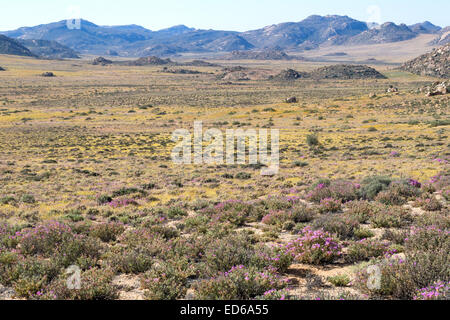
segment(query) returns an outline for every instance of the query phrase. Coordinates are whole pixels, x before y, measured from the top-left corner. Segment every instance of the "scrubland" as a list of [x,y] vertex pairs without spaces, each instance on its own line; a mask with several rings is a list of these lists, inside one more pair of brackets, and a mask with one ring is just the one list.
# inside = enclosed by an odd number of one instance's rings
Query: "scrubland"
[[[216,78],[219,67],[189,67],[203,73],[192,75],[163,73],[161,67],[92,66],[85,61],[49,61],[1,56],[0,65],[8,70],[0,74],[0,294],[9,299],[387,299],[447,299],[449,284],[449,202],[450,183],[449,96],[426,97],[418,89],[434,81],[377,65],[388,80],[302,80],[283,82],[262,80],[225,82]],[[175,129],[192,129],[196,120],[202,120],[204,129],[271,128],[280,130],[280,173],[274,176],[260,176],[260,165],[174,165],[170,156],[174,144],[170,137]],[[276,72],[289,67],[302,71],[316,66],[306,62],[259,62],[245,63]],[[81,269],[81,290],[68,290],[65,270],[74,264]],[[374,265],[380,274],[378,287],[369,285]],[[399,93],[386,94],[389,84],[399,88]],[[287,104],[282,101],[295,95],[299,103]],[[51,70],[57,77],[43,78],[38,75]]]

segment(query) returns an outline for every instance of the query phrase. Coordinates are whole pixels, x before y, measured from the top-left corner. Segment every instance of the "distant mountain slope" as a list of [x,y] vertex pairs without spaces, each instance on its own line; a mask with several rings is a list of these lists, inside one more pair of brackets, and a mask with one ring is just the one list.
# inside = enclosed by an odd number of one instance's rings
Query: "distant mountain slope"
[[106,48],[113,48],[117,46],[122,46],[130,43],[148,39],[152,36],[152,31],[146,29],[135,25],[125,26],[104,27],[98,26],[86,20],[81,20],[81,29],[69,29],[65,20],[57,22],[33,27],[27,27],[3,33],[7,36],[27,40],[35,39],[40,40],[51,40],[56,41],[70,48],[83,52],[91,52],[102,51]]
[[410,29],[409,27],[404,24],[397,25],[391,22],[387,22],[378,27],[365,31],[353,37],[346,42],[353,45],[370,44],[374,44],[394,42],[402,41],[411,39],[416,37],[418,34]]
[[363,22],[352,19],[346,16],[326,16],[324,17],[315,15],[309,17],[302,21],[297,23],[284,23],[276,25],[268,26],[262,29],[245,32],[242,35],[245,39],[257,47],[262,48],[273,48],[277,46],[283,48],[293,48],[297,47],[305,42],[309,42],[313,44],[320,44],[329,41],[340,43],[346,39],[362,32],[368,30],[367,24]]
[[430,53],[421,56],[417,58],[407,62],[401,66],[401,69],[412,73],[425,76],[429,76],[443,78],[450,78],[450,43],[442,47],[434,50]]
[[229,60],[289,60],[298,59],[300,58],[293,57],[288,55],[284,52],[280,50],[253,50],[249,51],[233,51],[228,55],[225,58]]
[[420,34],[431,34],[439,32],[442,28],[431,23],[432,22],[426,21],[422,23],[418,23],[410,26],[408,27],[414,32]]
[[3,35],[0,35],[0,54],[16,55],[23,56],[28,56],[32,57],[35,56],[30,50],[25,47],[15,40],[10,38]]
[[138,57],[154,55],[161,56],[166,56],[189,52],[193,53],[224,52],[273,49],[284,51],[297,51],[314,49],[321,45],[329,45],[352,44],[356,45],[386,43],[411,39],[422,33],[438,33],[440,28],[427,21],[409,27],[403,24],[386,23],[382,25],[371,24],[353,19],[347,16],[332,15],[324,16],[313,15],[299,22],[289,22],[268,26],[260,29],[244,32],[213,30],[199,30],[180,25],[157,31],[152,31],[136,25],[116,26],[100,26],[85,20],[81,20],[81,29],[72,29],[67,27],[66,20],[38,26],[21,28],[13,31],[2,32],[6,36],[29,41],[33,39],[55,41],[76,51],[84,54],[103,55],[116,55],[132,57]]
[[73,50],[63,45],[62,45],[55,41],[41,40],[27,40],[17,39],[17,41],[25,47],[29,49],[35,55],[43,58],[54,59],[76,59],[80,58],[77,53]]

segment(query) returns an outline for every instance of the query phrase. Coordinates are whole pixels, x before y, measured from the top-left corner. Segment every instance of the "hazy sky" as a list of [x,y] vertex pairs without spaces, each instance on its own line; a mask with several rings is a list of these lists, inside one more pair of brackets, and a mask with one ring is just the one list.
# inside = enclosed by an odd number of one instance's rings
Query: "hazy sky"
[[13,29],[23,26],[32,26],[72,18],[80,17],[100,25],[112,25],[135,24],[141,25],[152,30],[157,30],[175,25],[182,24],[195,28],[231,30],[242,31],[260,28],[267,25],[290,21],[297,22],[313,14],[325,15],[330,14],[347,15],[353,18],[365,21],[385,22],[390,21],[409,24],[428,20],[437,25],[446,26],[450,25],[450,0],[374,0],[370,1],[362,0],[183,0],[40,0],[0,0],[0,30],[4,31]]

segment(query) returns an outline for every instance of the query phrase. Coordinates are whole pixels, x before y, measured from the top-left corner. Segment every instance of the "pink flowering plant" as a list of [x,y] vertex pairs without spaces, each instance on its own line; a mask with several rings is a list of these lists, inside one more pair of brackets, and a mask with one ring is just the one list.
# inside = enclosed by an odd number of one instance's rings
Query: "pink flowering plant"
[[450,298],[450,283],[449,281],[443,282],[445,281],[438,281],[433,284],[425,288],[423,288],[417,291],[415,297],[414,295],[414,300],[449,300]]
[[301,237],[288,243],[285,247],[286,251],[292,255],[296,261],[309,264],[318,265],[331,262],[342,255],[342,246],[328,233],[322,230],[313,230],[309,225],[301,231]]

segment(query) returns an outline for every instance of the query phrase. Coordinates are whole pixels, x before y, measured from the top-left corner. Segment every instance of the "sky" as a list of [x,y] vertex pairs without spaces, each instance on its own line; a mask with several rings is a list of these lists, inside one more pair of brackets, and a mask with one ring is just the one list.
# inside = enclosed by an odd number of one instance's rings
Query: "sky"
[[436,25],[445,26],[450,25],[450,0],[434,0],[430,1],[416,0],[253,0],[121,0],[0,0],[0,31],[12,30],[24,26],[32,26],[54,22],[70,18],[83,18],[99,25],[116,25],[137,24],[152,30],[157,30],[181,24],[200,29],[208,29],[242,31],[257,29],[269,25],[284,22],[298,22],[312,14],[325,15],[331,14],[346,15],[358,20],[381,23],[389,21],[400,23],[412,24],[428,20]]

